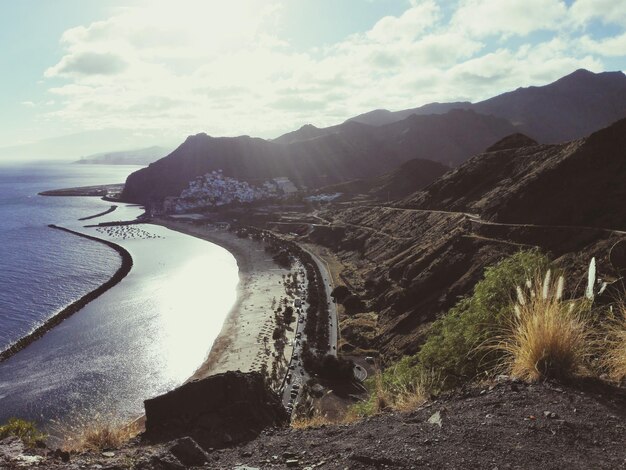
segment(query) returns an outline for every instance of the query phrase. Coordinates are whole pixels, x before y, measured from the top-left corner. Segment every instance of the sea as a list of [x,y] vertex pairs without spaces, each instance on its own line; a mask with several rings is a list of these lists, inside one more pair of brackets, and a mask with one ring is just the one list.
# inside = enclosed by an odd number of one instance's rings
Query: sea
[[140,167],[105,165],[54,164],[37,162],[21,164],[0,163],[0,351],[4,349],[68,305],[108,280],[121,265],[120,254],[104,244],[47,227],[54,224],[114,242],[128,250],[133,258],[133,268],[121,282],[27,347],[0,364],[0,423],[13,416],[35,421],[51,432],[95,419],[124,422],[142,414],[144,399],[166,392],[187,380],[207,357],[211,347],[236,299],[238,272],[236,261],[228,251],[214,244],[151,224],[139,224],[123,228],[106,229],[86,226],[106,222],[133,220],[144,212],[140,206],[119,204],[113,212],[81,223],[78,219],[106,211],[113,204],[96,197],[39,197],[38,192],[53,189],[119,183]]

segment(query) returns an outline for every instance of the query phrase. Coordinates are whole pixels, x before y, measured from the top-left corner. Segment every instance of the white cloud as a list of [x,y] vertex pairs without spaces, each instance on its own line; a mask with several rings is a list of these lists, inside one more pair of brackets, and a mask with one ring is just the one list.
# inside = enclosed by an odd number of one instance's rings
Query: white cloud
[[566,15],[567,9],[563,1],[557,0],[461,0],[458,8],[453,16],[452,21],[454,26],[475,36],[482,37],[493,35],[501,35],[510,36],[514,35],[525,36],[537,30],[553,30],[558,28],[559,24]]
[[24,101],[20,103],[26,107],[33,108],[37,105],[32,101]]
[[588,36],[581,37],[581,44],[584,49],[590,53],[597,54],[601,56],[614,57],[623,57],[626,53],[626,33],[621,34],[621,35],[604,39],[596,40]]
[[570,9],[572,19],[579,24],[583,24],[597,18],[604,23],[612,23],[626,26],[626,3],[622,0],[576,0]]
[[119,74],[127,68],[128,64],[122,57],[108,52],[81,52],[73,54],[67,55],[56,65],[46,70],[45,77],[79,75],[115,75]]
[[[258,0],[210,2],[194,0],[147,2],[124,10],[107,19],[70,29],[60,38],[65,55],[45,72],[57,106],[47,117],[90,128],[121,127],[147,133],[169,132],[177,136],[202,131],[215,135],[250,135],[274,136],[308,122],[326,126],[378,107],[401,109],[432,101],[482,99],[518,86],[545,83],[581,67],[603,70],[602,56],[619,56],[624,34],[600,40],[578,36],[584,0],[579,0],[569,12],[561,0],[460,0],[449,22],[439,3],[431,0],[414,0],[401,16],[382,18],[367,31],[352,35],[330,46],[313,50],[297,50],[274,32],[282,11],[279,4]],[[533,42],[528,37],[536,30],[551,31],[547,40]],[[506,40],[513,37],[519,41],[513,45]]]

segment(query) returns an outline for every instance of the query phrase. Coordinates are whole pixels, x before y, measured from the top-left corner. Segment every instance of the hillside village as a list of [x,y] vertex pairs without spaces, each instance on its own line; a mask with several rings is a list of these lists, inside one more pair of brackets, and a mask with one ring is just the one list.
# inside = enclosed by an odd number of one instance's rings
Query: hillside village
[[259,186],[224,175],[222,170],[216,170],[198,177],[191,181],[186,189],[184,189],[178,197],[169,197],[164,200],[163,209],[164,213],[180,213],[201,208],[216,207],[234,203],[250,203],[255,201],[270,200],[288,196],[298,191],[295,185],[286,177],[277,177],[264,182]]

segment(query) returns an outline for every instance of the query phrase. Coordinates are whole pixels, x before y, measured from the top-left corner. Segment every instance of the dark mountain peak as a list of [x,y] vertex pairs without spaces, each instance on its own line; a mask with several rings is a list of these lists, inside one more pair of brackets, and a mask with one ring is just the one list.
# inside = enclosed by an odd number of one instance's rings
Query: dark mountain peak
[[319,128],[311,124],[305,124],[295,131],[290,132],[280,136],[274,139],[273,142],[281,144],[290,144],[298,141],[302,141],[318,137],[322,135],[329,134],[328,129]]
[[486,149],[485,152],[491,152],[511,149],[528,147],[538,145],[538,142],[531,138],[521,133],[515,133],[505,137]]
[[559,79],[546,87],[552,88],[563,89],[567,91],[572,91],[582,89],[593,88],[599,86],[622,87],[626,87],[626,77],[621,71],[613,72],[607,72],[595,73],[585,69],[579,69]]
[[201,132],[201,133],[190,135],[186,138],[184,143],[198,142],[202,142],[212,138],[212,137],[207,134],[208,133]]
[[358,122],[376,125],[387,122],[392,114],[392,112],[386,109],[377,109],[358,115],[349,119],[345,121],[345,123],[352,122]]

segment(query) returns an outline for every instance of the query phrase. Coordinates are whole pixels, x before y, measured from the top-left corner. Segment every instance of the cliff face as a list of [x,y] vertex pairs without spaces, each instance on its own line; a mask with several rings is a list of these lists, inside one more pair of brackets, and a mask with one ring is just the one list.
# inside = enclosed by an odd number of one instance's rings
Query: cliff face
[[359,178],[371,178],[388,172],[409,160],[418,158],[435,160],[447,164],[458,164],[496,140],[514,131],[513,127],[504,120],[467,111],[453,111],[444,115],[416,116],[382,127],[374,127],[351,122],[335,127],[332,132],[311,138],[310,129],[305,129],[302,137],[292,136],[283,143],[247,137],[225,138],[213,138],[203,134],[189,137],[183,144],[168,156],[129,176],[122,196],[125,201],[146,202],[180,194],[191,180],[210,171],[221,169],[227,176],[251,182],[282,176],[288,177],[299,187],[315,188]]
[[227,372],[187,383],[163,395],[145,401],[146,423],[145,440],[152,442],[162,442],[187,436],[191,437],[204,449],[232,446],[256,438],[264,428],[284,426],[288,423],[288,416],[279,397],[267,387],[260,373]]
[[[424,189],[393,205],[381,204],[375,207],[352,207],[327,211],[323,215],[335,228],[318,227],[311,238],[334,249],[347,266],[361,266],[356,273],[346,272],[346,276],[368,302],[368,310],[378,313],[377,334],[374,344],[388,358],[416,352],[425,336],[427,325],[457,302],[459,297],[468,294],[482,275],[484,268],[523,248],[539,247],[570,273],[573,284],[584,278],[589,259],[596,256],[600,277],[616,279],[626,266],[615,266],[618,257],[610,255],[616,243],[626,238],[626,209],[623,202],[626,197],[626,119],[583,139],[561,145],[538,145],[520,138],[527,146],[508,148],[480,154],[445,175]],[[356,346],[371,347],[366,341],[360,345],[358,335],[347,338]]]

